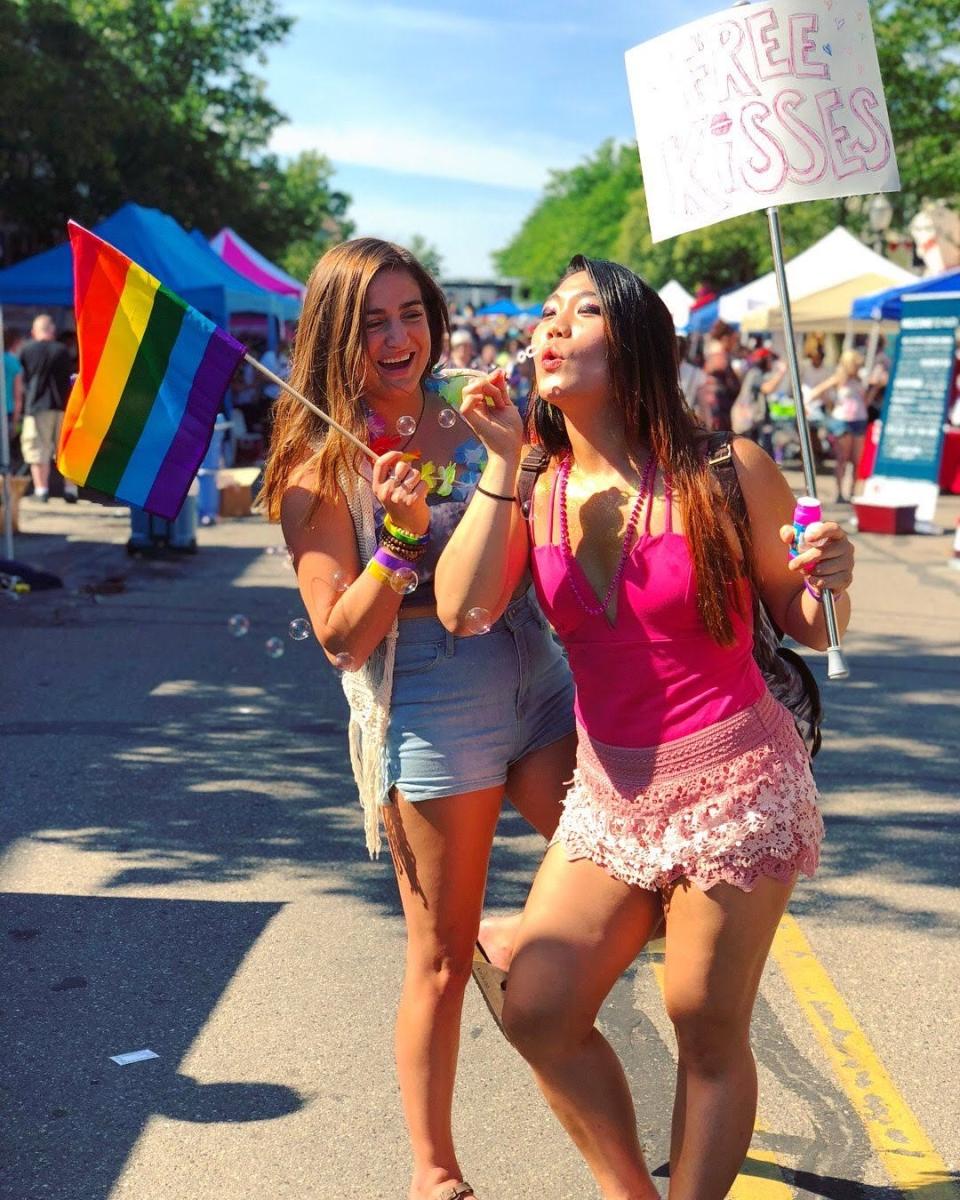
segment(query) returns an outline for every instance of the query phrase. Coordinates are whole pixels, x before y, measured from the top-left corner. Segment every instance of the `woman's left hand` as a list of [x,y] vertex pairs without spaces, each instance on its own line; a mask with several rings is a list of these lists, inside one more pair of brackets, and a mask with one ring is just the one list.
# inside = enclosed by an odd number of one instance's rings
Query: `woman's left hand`
[[[852,582],[855,551],[853,544],[836,522],[813,522],[805,531],[804,550],[789,562],[789,570],[803,572],[812,586],[819,589],[825,588],[837,595],[846,590]],[[780,530],[780,538],[788,547],[792,545],[795,537],[795,531],[792,525],[783,525]]]

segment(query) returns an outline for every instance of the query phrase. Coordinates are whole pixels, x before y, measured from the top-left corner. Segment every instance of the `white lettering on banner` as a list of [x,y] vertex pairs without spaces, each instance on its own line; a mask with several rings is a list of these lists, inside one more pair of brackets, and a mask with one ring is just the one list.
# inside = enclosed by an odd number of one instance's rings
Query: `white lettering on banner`
[[655,241],[774,204],[899,189],[899,177],[866,0],[775,0],[766,4],[728,10],[643,43],[627,52],[626,62],[652,233]]

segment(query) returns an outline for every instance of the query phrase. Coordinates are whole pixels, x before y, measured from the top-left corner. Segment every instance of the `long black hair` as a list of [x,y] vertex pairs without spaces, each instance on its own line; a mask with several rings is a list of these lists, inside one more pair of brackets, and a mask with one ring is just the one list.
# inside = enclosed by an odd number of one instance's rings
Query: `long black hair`
[[[700,614],[709,632],[719,644],[731,644],[735,638],[729,612],[731,597],[742,612],[741,593],[731,591],[741,577],[740,565],[726,533],[723,502],[704,460],[704,432],[685,402],[680,388],[675,329],[671,314],[655,290],[634,272],[619,264],[578,255],[571,260],[562,278],[586,271],[599,298],[603,318],[613,402],[621,416],[628,447],[647,446],[663,472],[670,477],[672,489],[681,506],[696,576]],[[571,446],[561,410],[534,391],[528,411],[528,427],[533,437],[556,459],[570,453]],[[741,546],[749,565],[750,547]]]

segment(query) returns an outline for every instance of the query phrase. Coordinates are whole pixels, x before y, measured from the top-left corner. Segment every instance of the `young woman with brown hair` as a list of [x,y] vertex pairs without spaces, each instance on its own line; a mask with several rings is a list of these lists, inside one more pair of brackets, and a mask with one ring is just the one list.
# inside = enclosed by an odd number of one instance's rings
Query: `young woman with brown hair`
[[329,659],[340,668],[351,711],[350,743],[371,852],[379,849],[379,816],[382,808],[408,932],[406,969],[396,1028],[396,1053],[401,1092],[414,1158],[410,1200],[450,1200],[474,1194],[464,1179],[451,1138],[451,1111],[463,994],[471,969],[494,830],[505,790],[513,803],[546,838],[555,831],[564,783],[574,764],[572,692],[568,671],[520,572],[483,641],[452,636],[437,620],[432,582],[436,561],[475,491],[489,490],[482,448],[442,395],[450,382],[432,373],[448,329],[446,301],[436,283],[406,250],[368,237],[339,245],[320,259],[309,280],[293,356],[290,384],[381,455],[373,466],[292,396],[278,400],[263,493],[268,514],[281,521],[314,631]]
[[[576,686],[579,761],[558,830],[532,888],[515,945],[503,1012],[505,1031],[532,1066],[545,1096],[583,1154],[605,1198],[653,1200],[658,1196],[641,1153],[631,1097],[618,1058],[593,1024],[607,992],[664,919],[666,931],[665,997],[678,1040],[678,1072],[670,1157],[670,1200],[722,1200],[744,1159],[756,1110],[756,1072],[749,1044],[750,1018],[766,955],[797,875],[816,867],[822,830],[807,754],[789,714],[771,695],[752,655],[752,587],[780,627],[805,645],[826,648],[820,590],[834,590],[841,629],[848,621],[853,548],[835,523],[809,527],[814,547],[789,560],[793,496],[773,462],[753,443],[739,438],[732,449],[749,519],[740,537],[706,459],[706,439],[680,394],[672,319],[656,293],[633,273],[615,264],[577,257],[547,303],[535,335],[537,384],[532,426],[550,458],[527,523],[515,504],[477,496],[449,542],[437,571],[438,612],[448,629],[462,631],[466,611],[481,605],[495,615],[529,560],[542,607],[568,651]],[[497,381],[478,380],[466,387],[462,414],[488,448],[490,491],[510,497],[514,490],[523,441],[520,418]]]

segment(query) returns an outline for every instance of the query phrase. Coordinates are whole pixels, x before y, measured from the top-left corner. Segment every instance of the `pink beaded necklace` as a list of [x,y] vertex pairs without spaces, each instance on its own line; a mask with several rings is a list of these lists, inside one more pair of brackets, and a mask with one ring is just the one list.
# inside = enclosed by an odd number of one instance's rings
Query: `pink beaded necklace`
[[641,513],[655,474],[655,462],[653,456],[649,457],[641,477],[640,489],[626,526],[618,565],[602,600],[586,599],[581,593],[574,573],[571,568],[575,560],[571,547],[567,514],[567,484],[572,458],[569,454],[561,463],[559,471],[559,496],[561,539],[561,550],[573,592],[582,608],[591,616],[604,616],[622,577]]

